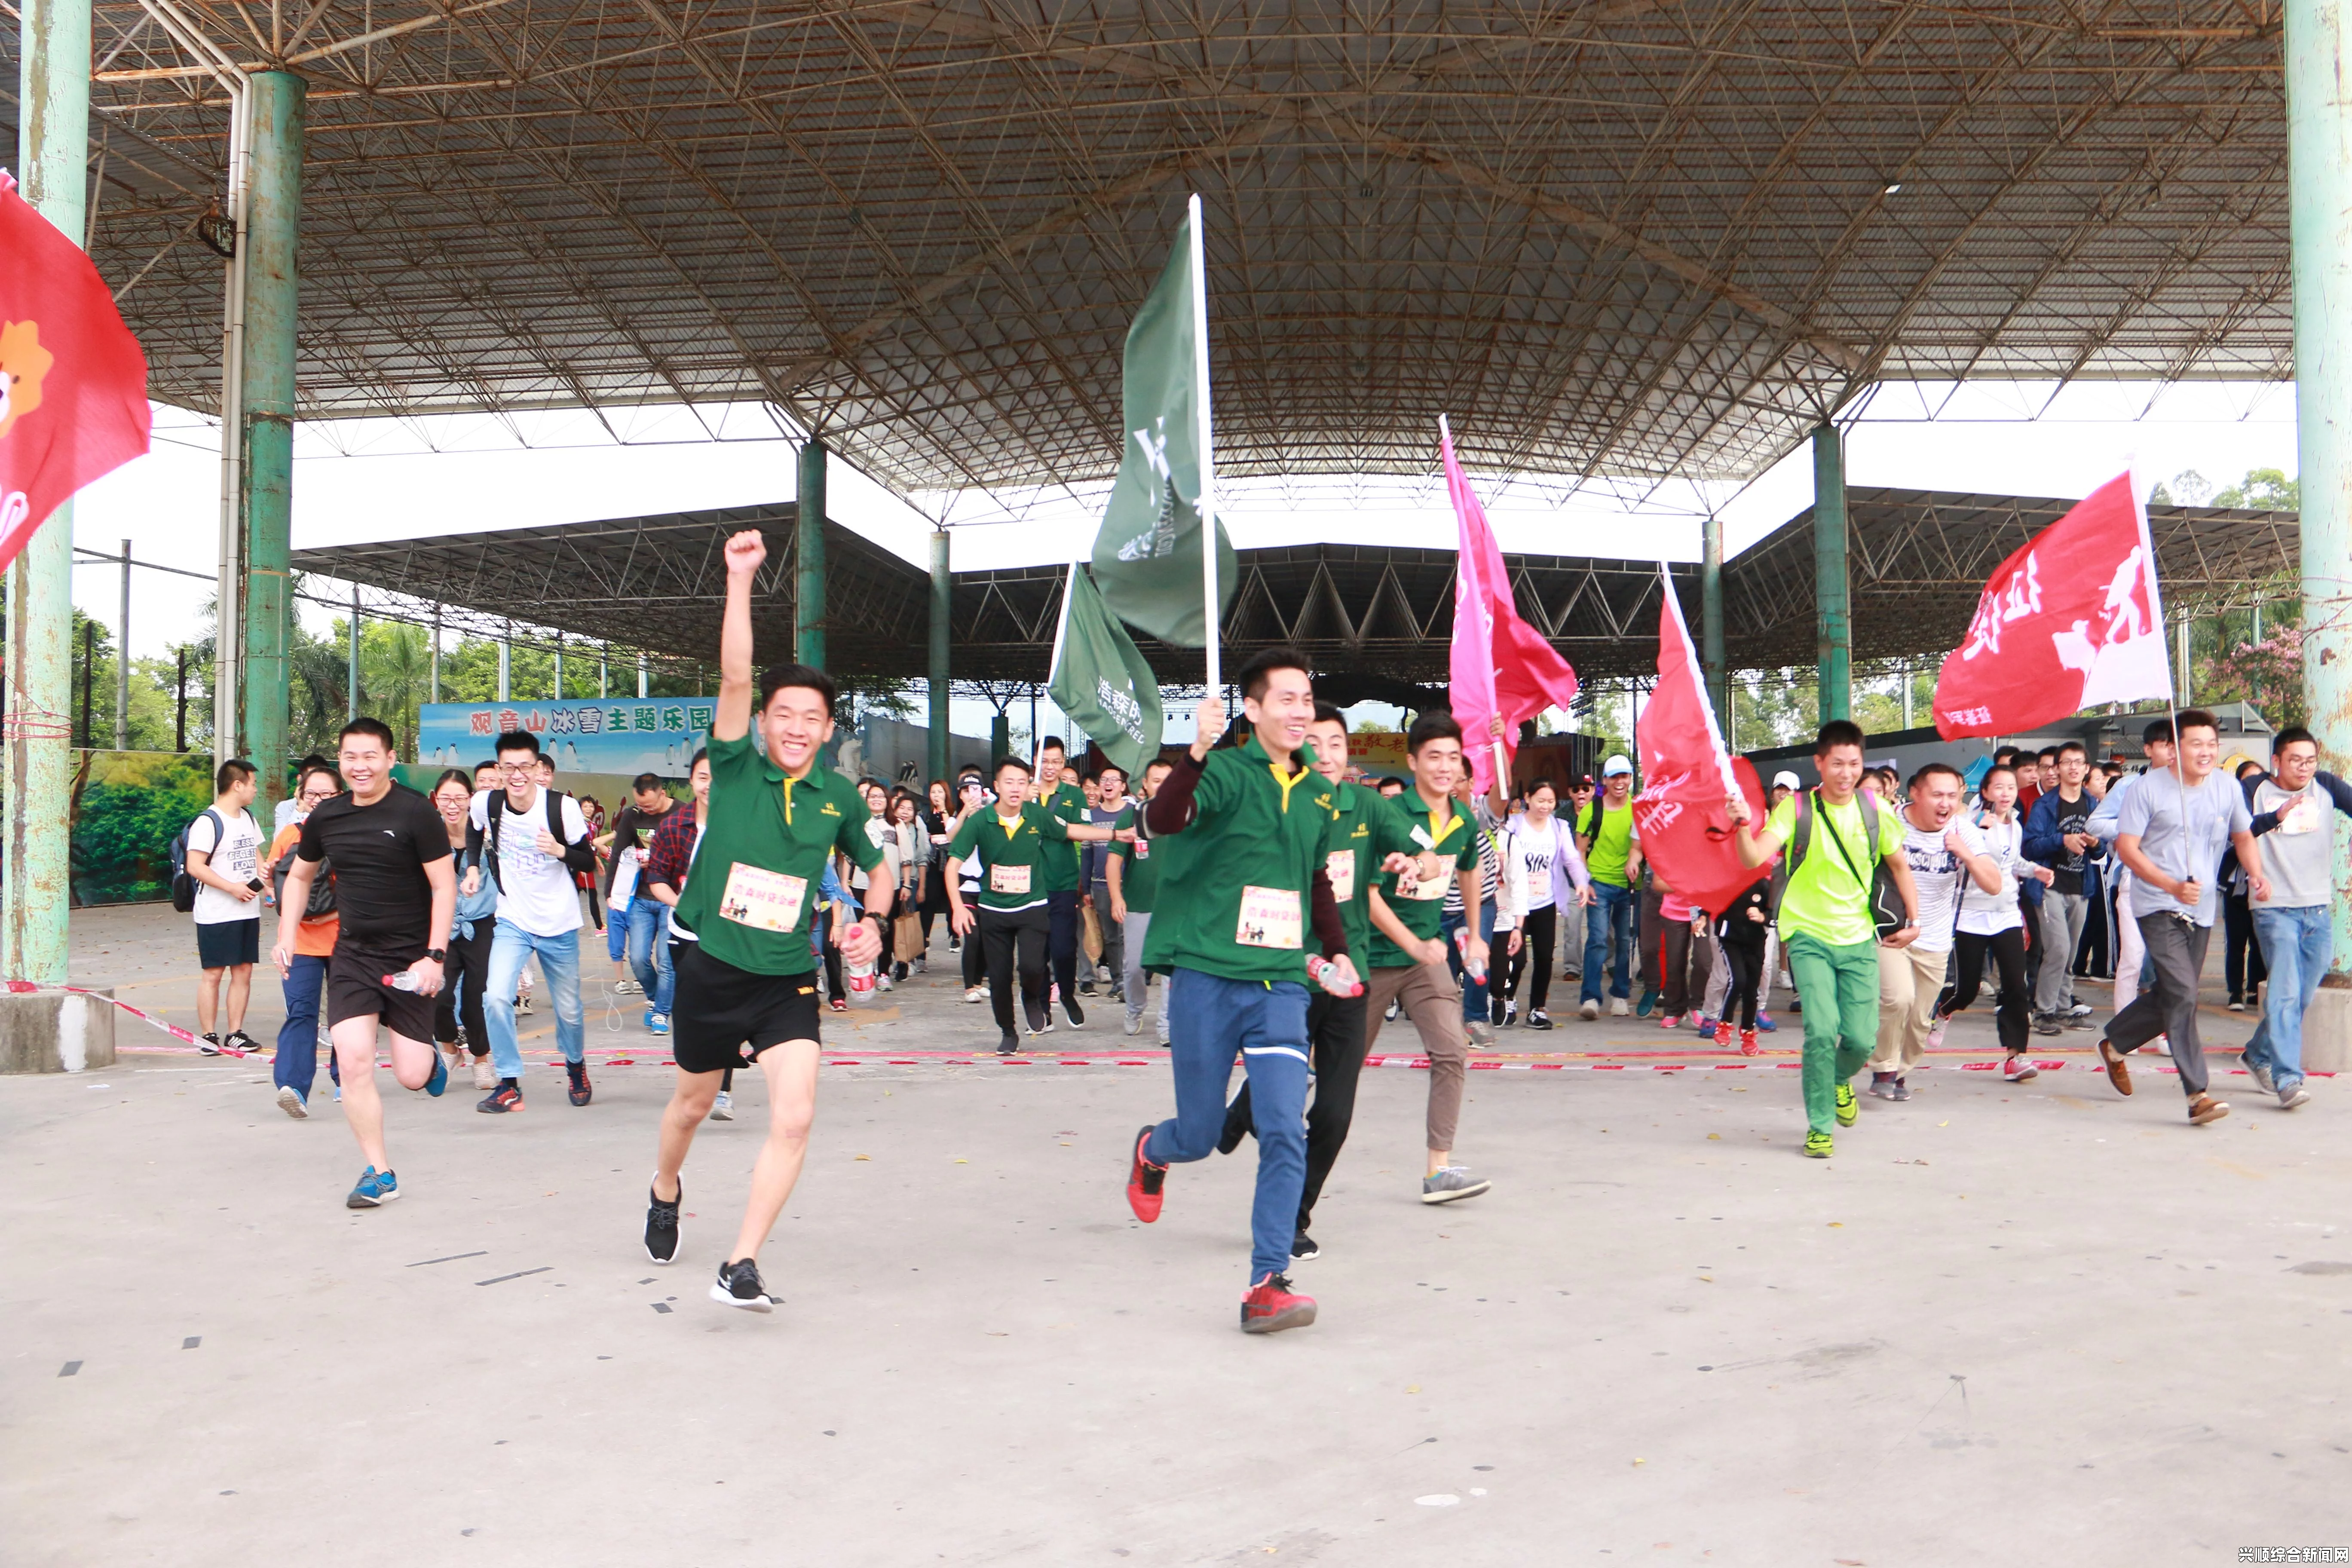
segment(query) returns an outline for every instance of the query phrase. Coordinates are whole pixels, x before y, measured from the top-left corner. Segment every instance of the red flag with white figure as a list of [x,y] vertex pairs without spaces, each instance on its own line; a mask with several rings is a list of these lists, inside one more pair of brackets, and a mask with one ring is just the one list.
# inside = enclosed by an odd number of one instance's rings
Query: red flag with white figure
[[1465,731],[1464,744],[1477,794],[1486,793],[1496,763],[1489,721],[1497,714],[1503,719],[1505,762],[1516,752],[1517,727],[1552,707],[1568,708],[1579,689],[1574,670],[1540,633],[1519,618],[1503,559],[1479,502],[1456,459],[1446,422],[1441,417],[1441,451],[1449,496],[1458,519],[1459,552],[1450,662],[1451,711]]
[[1636,741],[1643,787],[1631,805],[1643,854],[1659,880],[1697,908],[1717,913],[1767,872],[1741,865],[1726,802],[1734,792],[1746,799],[1755,823],[1765,817],[1763,791],[1752,763],[1727,755],[1706,690],[1703,671],[1671,580],[1663,564],[1664,601],[1660,619],[1657,684],[1637,718]]
[[1990,577],[1962,645],[1942,664],[1934,701],[1937,728],[1944,739],[2025,731],[2096,704],[2171,698],[2172,687],[2155,560],[2146,512],[2126,473],[2099,489],[2010,556]]
[[13,561],[40,525],[81,488],[149,449],[151,415],[146,397],[147,366],[139,342],[124,325],[103,280],[83,251],[24,200],[12,181],[0,172],[0,571]]

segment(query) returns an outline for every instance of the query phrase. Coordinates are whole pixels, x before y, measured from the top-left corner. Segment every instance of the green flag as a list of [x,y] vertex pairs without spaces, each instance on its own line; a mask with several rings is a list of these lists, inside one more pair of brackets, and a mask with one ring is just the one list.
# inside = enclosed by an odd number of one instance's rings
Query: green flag
[[[1159,279],[1136,316],[1126,340],[1123,363],[1123,426],[1127,443],[1091,559],[1102,602],[1131,626],[1174,647],[1203,647],[1208,642],[1202,554],[1202,498],[1209,475],[1203,437],[1207,406],[1204,281],[1198,272],[1197,198]],[[1233,597],[1237,575],[1233,548],[1221,521],[1216,528],[1220,617]]]
[[1055,703],[1132,780],[1160,750],[1164,728],[1160,693],[1153,671],[1118,617],[1110,614],[1087,569],[1074,565],[1070,572],[1059,653],[1048,689]]

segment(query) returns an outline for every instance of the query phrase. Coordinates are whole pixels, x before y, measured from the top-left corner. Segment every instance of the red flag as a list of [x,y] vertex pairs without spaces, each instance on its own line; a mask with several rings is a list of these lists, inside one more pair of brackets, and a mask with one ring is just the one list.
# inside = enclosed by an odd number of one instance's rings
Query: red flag
[[1455,458],[1446,423],[1441,417],[1441,451],[1449,493],[1459,524],[1459,554],[1450,662],[1452,713],[1463,728],[1475,790],[1485,795],[1494,772],[1494,748],[1488,732],[1489,720],[1498,712],[1505,722],[1506,756],[1515,753],[1517,726],[1552,707],[1568,708],[1579,689],[1573,670],[1541,634],[1518,617],[1502,556],[1479,503]]
[[1714,914],[1767,872],[1740,864],[1726,799],[1735,789],[1747,802],[1755,824],[1765,820],[1764,797],[1757,773],[1748,761],[1727,756],[1706,691],[1702,669],[1670,578],[1662,565],[1664,591],[1660,620],[1657,685],[1638,715],[1636,740],[1644,786],[1631,805],[1643,855],[1663,882],[1687,901]]
[[12,181],[0,174],[0,570],[15,559],[37,529],[79,489],[149,449],[151,414],[145,395],[147,368],[139,342],[122,323],[106,285],[83,252],[22,198]]
[[1963,644],[1942,663],[1933,707],[1942,737],[1990,736],[2029,730],[2097,704],[2172,696],[2154,553],[2146,516],[2126,473],[2098,489],[2009,557],[1990,579]]

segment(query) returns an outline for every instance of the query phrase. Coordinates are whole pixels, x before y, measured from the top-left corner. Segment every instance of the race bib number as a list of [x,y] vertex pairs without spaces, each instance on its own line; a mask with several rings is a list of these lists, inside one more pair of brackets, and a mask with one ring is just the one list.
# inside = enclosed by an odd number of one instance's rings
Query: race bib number
[[1303,946],[1303,926],[1299,895],[1296,890],[1245,886],[1243,890],[1234,941],[1244,946],[1296,950]]
[[1445,866],[1437,878],[1421,879],[1403,896],[1416,901],[1434,901],[1443,900],[1453,882],[1453,867]]
[[2302,835],[2316,830],[2324,819],[2315,799],[2307,796],[2298,800],[2280,813],[2276,831],[2291,835]]
[[1356,852],[1351,849],[1330,852],[1327,857],[1326,872],[1336,902],[1344,903],[1351,900],[1355,889]]
[[995,865],[989,868],[989,888],[992,892],[1001,895],[1027,895],[1031,889],[1032,867],[1022,865]]
[[719,912],[720,918],[761,931],[789,931],[798,926],[805,900],[807,879],[733,861],[726,879]]

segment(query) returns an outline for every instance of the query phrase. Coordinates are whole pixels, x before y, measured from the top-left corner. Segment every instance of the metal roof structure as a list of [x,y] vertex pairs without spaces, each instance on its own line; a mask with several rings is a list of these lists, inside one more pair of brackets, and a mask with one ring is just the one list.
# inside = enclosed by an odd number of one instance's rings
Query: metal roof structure
[[[506,618],[698,660],[714,655],[724,578],[719,548],[729,531],[758,525],[770,547],[755,600],[755,638],[763,651],[792,646],[795,508],[781,504],[298,551],[294,567],[377,589],[383,611],[415,619],[420,605],[439,605],[443,624],[495,636]],[[1448,550],[1325,543],[1239,551],[1240,579],[1223,626],[1229,666],[1261,647],[1289,642],[1311,658],[1319,675],[1408,707],[1412,683],[1444,684],[1447,676],[1456,553]],[[1960,642],[1985,580],[2003,558],[2074,504],[2064,500],[1864,489],[1848,492],[1855,658],[1937,657]],[[1589,681],[1653,673],[1660,574],[1656,563],[1505,553],[1517,606]],[[828,521],[828,655],[835,673],[859,679],[919,679],[926,672],[929,576],[896,555]],[[2208,611],[2242,604],[2259,584],[2293,569],[2299,538],[2293,513],[2160,506],[2150,515],[2168,607]],[[951,601],[952,673],[960,683],[1042,682],[1047,677],[1066,568],[1041,566],[957,574]],[[1816,649],[1810,510],[1725,565],[1726,656],[1735,670],[1811,665]],[[1198,682],[1200,654],[1143,639],[1139,644],[1166,685]],[[1692,626],[1699,621],[1697,567],[1680,563],[1671,570]]]
[[224,70],[290,69],[308,79],[299,369],[301,417],[760,400],[898,489],[1084,480],[1109,473],[1118,455],[1118,350],[1191,186],[1205,195],[1221,468],[1237,475],[1426,471],[1434,415],[1451,413],[1467,461],[1489,473],[1702,478],[1755,473],[1874,378],[2284,376],[2291,372],[2281,37],[2277,0],[1399,0],[1370,8],[1305,0],[1207,8],[1106,0],[96,0],[94,257],[150,353],[156,396],[203,410],[217,397],[222,277],[205,217],[226,176]]

